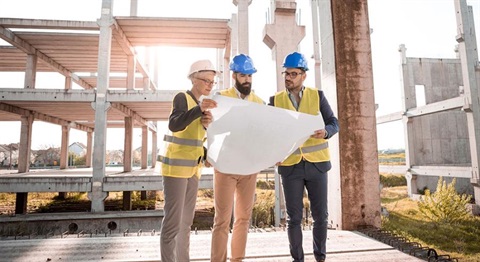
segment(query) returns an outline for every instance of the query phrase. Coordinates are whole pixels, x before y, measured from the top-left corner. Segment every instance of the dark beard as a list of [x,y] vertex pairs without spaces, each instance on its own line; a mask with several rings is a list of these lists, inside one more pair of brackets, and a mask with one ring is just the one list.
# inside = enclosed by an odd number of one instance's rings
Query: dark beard
[[251,83],[245,82],[247,83],[241,84],[237,81],[236,81],[235,85],[237,90],[242,94],[246,96],[250,94],[251,90]]

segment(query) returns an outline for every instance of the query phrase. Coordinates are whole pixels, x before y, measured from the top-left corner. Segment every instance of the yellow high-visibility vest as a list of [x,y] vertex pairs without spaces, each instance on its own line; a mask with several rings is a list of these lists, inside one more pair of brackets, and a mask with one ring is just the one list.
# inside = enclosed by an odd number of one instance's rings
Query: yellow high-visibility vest
[[[165,135],[164,139],[167,144],[164,156],[159,156],[159,161],[162,162],[162,176],[184,178],[189,178],[196,174],[200,179],[201,173],[201,169],[203,165],[201,160],[204,155],[203,145],[205,134],[205,130],[200,121],[200,118],[195,120],[182,131],[174,132],[170,135]],[[188,109],[189,110],[197,105],[193,98],[189,94],[185,93]]]
[[[282,166],[290,166],[299,163],[303,158],[310,162],[323,162],[331,160],[328,147],[328,143],[326,139],[310,138],[305,142],[294,152],[281,163]],[[314,115],[318,114],[320,110],[319,105],[319,94],[317,89],[306,87],[303,92],[302,99],[298,109],[298,112]],[[277,93],[274,97],[274,106],[295,111],[296,110],[291,101],[286,90]]]
[[[239,98],[237,95],[235,87],[230,87],[230,88],[219,91],[220,94],[226,96],[235,98]],[[251,92],[247,98],[247,101],[254,102],[262,104],[264,104],[264,102],[262,99],[252,92]]]

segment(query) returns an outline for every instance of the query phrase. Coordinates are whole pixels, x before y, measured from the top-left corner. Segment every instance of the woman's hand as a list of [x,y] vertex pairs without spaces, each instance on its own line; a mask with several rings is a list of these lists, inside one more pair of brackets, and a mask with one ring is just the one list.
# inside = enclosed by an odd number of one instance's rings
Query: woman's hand
[[209,124],[213,121],[213,116],[210,111],[205,111],[202,115],[200,120],[202,125],[204,128],[208,128]]
[[203,98],[201,102],[199,106],[200,106],[202,112],[204,113],[210,109],[217,107],[217,102],[215,100],[207,98]]

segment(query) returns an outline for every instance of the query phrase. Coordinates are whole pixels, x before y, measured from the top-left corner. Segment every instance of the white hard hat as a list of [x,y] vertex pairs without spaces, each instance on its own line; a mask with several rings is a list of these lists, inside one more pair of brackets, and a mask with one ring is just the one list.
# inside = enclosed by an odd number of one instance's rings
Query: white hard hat
[[213,64],[210,60],[198,60],[192,64],[188,73],[187,77],[190,78],[192,74],[197,72],[204,71],[212,71],[216,73],[216,74],[220,74],[220,72],[216,70]]

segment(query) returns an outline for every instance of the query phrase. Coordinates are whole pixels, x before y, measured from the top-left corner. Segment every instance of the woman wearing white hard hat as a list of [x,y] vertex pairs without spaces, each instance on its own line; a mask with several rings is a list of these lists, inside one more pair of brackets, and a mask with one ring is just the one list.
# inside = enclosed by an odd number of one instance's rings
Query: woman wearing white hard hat
[[204,99],[200,102],[200,97],[209,95],[215,83],[215,77],[219,74],[210,60],[199,60],[192,64],[187,76],[191,81],[192,87],[189,91],[177,93],[174,98],[168,125],[171,134],[165,136],[166,147],[165,154],[159,157],[163,179],[163,188],[165,203],[160,238],[161,262],[189,261],[190,232],[194,216],[198,185],[205,157],[205,150],[203,146],[205,135],[205,130],[212,120],[212,115],[208,110],[216,107],[216,102],[211,99]]

